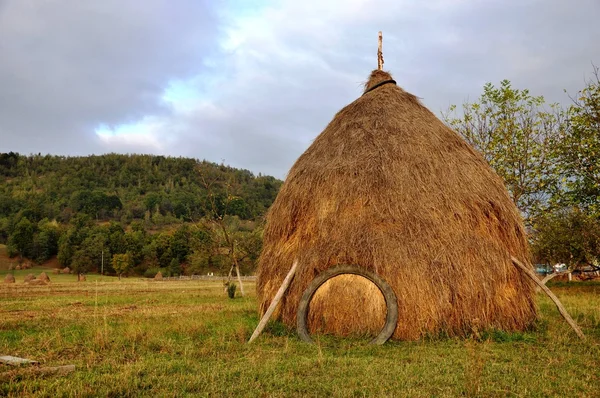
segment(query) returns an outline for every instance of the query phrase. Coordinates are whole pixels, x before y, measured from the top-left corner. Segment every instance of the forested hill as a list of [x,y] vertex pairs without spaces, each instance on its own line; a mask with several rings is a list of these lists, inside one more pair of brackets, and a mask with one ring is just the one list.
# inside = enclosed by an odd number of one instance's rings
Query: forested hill
[[14,266],[31,261],[43,263],[56,257],[60,266],[67,266],[78,272],[98,271],[155,275],[158,270],[168,275],[214,271],[227,273],[228,267],[235,262],[246,272],[252,272],[261,247],[263,216],[275,199],[282,182],[272,176],[255,175],[249,171],[194,159],[144,155],[108,155],[80,157],[45,156],[37,155],[25,156],[10,152],[0,154],[0,244],[6,244]]
[[71,157],[42,155],[24,156],[13,152],[0,154],[0,219],[18,215],[26,216],[33,223],[45,218],[67,223],[75,213],[86,213],[98,220],[114,220],[128,223],[133,220],[156,216],[191,221],[202,217],[213,208],[213,202],[208,200],[209,190],[216,199],[214,203],[218,211],[238,216],[242,219],[252,219],[262,216],[276,197],[281,181],[269,176],[255,175],[249,171],[194,159],[146,155],[129,155],[109,154],[97,156]]

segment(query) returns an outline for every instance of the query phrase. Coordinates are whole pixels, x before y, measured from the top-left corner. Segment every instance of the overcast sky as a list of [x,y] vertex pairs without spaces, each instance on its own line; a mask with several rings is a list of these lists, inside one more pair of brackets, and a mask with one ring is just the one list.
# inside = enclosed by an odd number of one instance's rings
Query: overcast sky
[[437,116],[450,105],[478,98],[485,82],[499,83],[504,78],[552,101],[569,102],[564,90],[574,94],[582,88],[594,65],[600,65],[600,0],[282,0],[276,1],[142,0],[0,0],[0,152],[82,155],[109,153],[148,153],[205,159],[284,178],[292,164],[339,110],[361,94],[361,86],[377,63],[377,31],[383,30],[385,69],[391,72],[400,86],[417,95]]

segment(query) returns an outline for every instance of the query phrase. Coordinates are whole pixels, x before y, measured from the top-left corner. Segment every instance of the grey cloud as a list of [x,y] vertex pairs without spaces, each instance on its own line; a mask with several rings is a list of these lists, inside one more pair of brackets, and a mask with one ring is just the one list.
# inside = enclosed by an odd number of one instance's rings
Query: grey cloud
[[0,151],[14,150],[26,153],[34,152],[72,154],[85,154],[98,151],[100,144],[93,130],[100,123],[116,124],[135,120],[146,114],[166,113],[158,100],[169,77],[183,77],[197,73],[204,57],[215,49],[216,19],[206,1],[189,1],[177,7],[167,0],[133,1],[108,0],[93,2],[73,0],[38,1],[34,0],[7,0],[0,9],[0,88]]

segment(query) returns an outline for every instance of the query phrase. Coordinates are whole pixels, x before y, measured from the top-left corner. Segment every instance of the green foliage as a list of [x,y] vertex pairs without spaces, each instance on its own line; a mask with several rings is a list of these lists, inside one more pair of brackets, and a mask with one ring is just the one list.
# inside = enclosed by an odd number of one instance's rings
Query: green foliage
[[113,268],[119,277],[124,274],[125,274],[130,270],[133,265],[133,261],[131,256],[128,252],[124,254],[117,254],[113,255],[112,260],[112,264]]
[[22,217],[19,222],[15,226],[13,232],[9,240],[9,246],[13,248],[23,257],[31,257],[33,253],[33,241],[35,230],[35,226],[31,223],[27,217]]
[[599,68],[594,67],[593,78],[587,81],[586,87],[580,91],[573,100],[573,104],[568,108],[568,118],[569,124],[561,136],[558,160],[562,178],[562,189],[554,200],[561,205],[574,205],[600,217],[600,83]]
[[180,263],[177,257],[173,257],[169,265],[169,271],[170,275],[172,275],[177,276],[181,274],[181,268]]
[[600,219],[591,216],[577,208],[570,208],[546,214],[536,219],[533,249],[538,262],[544,262],[552,264],[559,263],[565,263],[571,267],[584,264],[596,264],[600,257]]
[[[210,206],[208,202],[209,193],[223,199],[232,194],[229,212],[247,220],[263,215],[276,196],[282,182],[270,176],[254,175],[248,171],[194,159],[144,155],[125,155],[111,154],[84,157],[44,156],[38,155],[24,156],[13,152],[0,154],[0,217],[13,215],[21,211],[31,222],[37,222],[45,217],[51,220],[56,218],[67,223],[74,214],[85,213],[96,219],[119,221],[123,218],[143,220],[145,211],[149,211],[151,216],[157,213],[169,220],[195,221],[203,217]],[[205,185],[206,179],[210,181],[210,188]],[[226,201],[222,200],[221,209]]]
[[229,283],[227,286],[227,293],[229,298],[231,299],[235,298],[235,294],[236,290],[237,287],[235,283]]
[[454,104],[444,116],[445,121],[469,143],[480,152],[490,165],[504,181],[516,205],[529,220],[544,207],[547,201],[550,187],[557,182],[557,170],[553,163],[556,152],[556,144],[560,133],[564,126],[564,114],[557,104],[551,104],[546,110],[544,97],[540,96],[532,96],[529,91],[513,88],[509,80],[503,80],[498,88],[490,83],[484,84],[483,93],[477,102],[463,104],[461,115],[455,115],[457,108]]
[[[6,243],[9,254],[30,258],[41,263],[57,255],[60,264],[81,272],[100,271],[104,257],[104,273],[113,273],[114,256],[127,253],[134,271],[142,275],[149,269],[163,268],[168,274],[223,270],[229,264],[223,246],[232,247],[231,242],[225,243],[215,228],[206,226],[206,221],[218,216],[236,220],[230,231],[236,234],[235,243],[240,242],[240,252],[256,250],[257,242],[245,244],[246,238],[252,234],[252,228],[238,231],[238,226],[262,217],[277,195],[281,182],[275,178],[208,162],[192,159],[144,155],[121,155],[113,154],[83,157],[44,156],[38,155],[25,156],[11,152],[0,154],[0,243]],[[241,267],[247,271],[254,269],[256,256],[241,254]]]
[[147,268],[143,273],[143,276],[147,278],[154,278],[161,269],[157,267]]
[[80,249],[75,251],[71,259],[70,267],[75,273],[80,274],[87,273],[91,268],[92,260],[91,256],[84,250]]
[[34,236],[33,243],[33,258],[39,263],[49,260],[52,256],[56,255],[58,251],[58,239],[61,232],[57,223],[48,221],[48,219],[43,219],[38,224],[37,232]]

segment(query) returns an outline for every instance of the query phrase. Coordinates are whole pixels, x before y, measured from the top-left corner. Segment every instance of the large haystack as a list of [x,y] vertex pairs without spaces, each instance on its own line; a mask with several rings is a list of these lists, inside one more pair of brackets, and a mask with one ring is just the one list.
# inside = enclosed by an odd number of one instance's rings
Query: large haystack
[[[299,260],[298,271],[279,307],[278,318],[294,328],[299,299],[309,283],[322,271],[339,264],[357,264],[378,274],[392,286],[398,299],[399,317],[393,339],[417,339],[428,334],[463,336],[473,330],[493,327],[511,331],[526,329],[536,317],[533,285],[511,263],[509,256],[530,260],[522,221],[501,180],[478,153],[453,131],[445,125],[414,96],[391,82],[391,74],[377,70],[372,73],[362,96],[341,110],[293,166],[267,216],[263,250],[259,261],[257,289],[261,313],[265,312],[295,259]],[[342,335],[369,333],[375,335],[383,325],[385,306],[382,296],[371,283],[357,276],[340,276],[331,280],[318,291],[311,304],[309,323],[310,329]]]

